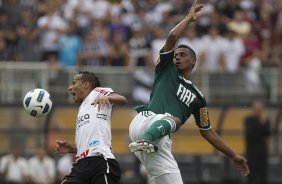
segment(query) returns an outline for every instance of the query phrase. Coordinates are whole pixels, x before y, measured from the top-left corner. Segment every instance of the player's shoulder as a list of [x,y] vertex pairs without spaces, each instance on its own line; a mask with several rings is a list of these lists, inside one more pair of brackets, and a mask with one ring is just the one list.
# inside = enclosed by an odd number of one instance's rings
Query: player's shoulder
[[109,94],[114,92],[112,88],[108,87],[97,87],[93,90],[96,92],[103,95],[109,95]]
[[196,86],[196,84],[195,86],[192,82],[191,84],[195,90],[195,92],[196,92],[198,97],[204,100],[205,100],[205,97],[201,90],[199,90]]
[[172,62],[172,59],[174,55],[174,49],[173,49],[169,51],[165,51],[163,47],[159,52],[159,57],[157,61],[157,65],[159,65],[159,63],[165,63]]

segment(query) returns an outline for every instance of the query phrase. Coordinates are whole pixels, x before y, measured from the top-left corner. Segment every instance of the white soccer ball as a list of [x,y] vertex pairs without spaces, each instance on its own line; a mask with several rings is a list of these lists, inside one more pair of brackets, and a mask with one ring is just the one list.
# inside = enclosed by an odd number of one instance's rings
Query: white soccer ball
[[23,100],[23,105],[26,111],[32,116],[37,117],[41,117],[48,114],[50,111],[52,107],[52,101],[49,92],[46,91],[46,90],[38,88],[28,91]]

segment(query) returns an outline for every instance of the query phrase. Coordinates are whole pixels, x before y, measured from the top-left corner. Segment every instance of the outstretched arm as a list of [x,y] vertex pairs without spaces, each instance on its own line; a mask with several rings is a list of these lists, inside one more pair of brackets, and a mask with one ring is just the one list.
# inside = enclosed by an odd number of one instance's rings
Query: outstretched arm
[[58,140],[57,139],[56,144],[55,152],[63,154],[67,153],[71,153],[75,154],[77,153],[77,149],[76,146],[71,144],[67,141],[64,141]]
[[198,12],[200,12],[203,7],[203,4],[200,4],[199,0],[195,0],[189,12],[182,21],[177,24],[170,32],[166,41],[163,52],[167,52],[173,50],[177,41],[184,33],[189,23],[196,21],[198,16]]
[[249,173],[249,169],[247,164],[247,160],[245,158],[238,154],[227,145],[226,145],[222,139],[214,130],[210,129],[211,130],[201,130],[200,132],[203,137],[212,145],[218,150],[220,151],[233,160],[234,163],[236,168],[241,175],[243,176],[247,176]]
[[110,106],[112,104],[122,105],[127,104],[127,99],[123,96],[120,95],[116,93],[111,93],[110,95],[106,96],[102,96],[95,100],[92,104],[92,106],[93,104],[95,108],[97,104],[98,106],[98,110],[102,109],[105,106]]

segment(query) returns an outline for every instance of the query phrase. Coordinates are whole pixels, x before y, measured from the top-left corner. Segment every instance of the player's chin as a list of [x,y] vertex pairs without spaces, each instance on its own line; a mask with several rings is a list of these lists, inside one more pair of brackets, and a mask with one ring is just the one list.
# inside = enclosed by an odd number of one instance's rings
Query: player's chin
[[179,70],[182,70],[183,69],[179,63],[177,66],[176,64],[176,68]]
[[182,65],[181,62],[176,62],[175,65],[177,68],[181,68]]
[[79,101],[74,95],[72,99],[74,103],[79,103]]

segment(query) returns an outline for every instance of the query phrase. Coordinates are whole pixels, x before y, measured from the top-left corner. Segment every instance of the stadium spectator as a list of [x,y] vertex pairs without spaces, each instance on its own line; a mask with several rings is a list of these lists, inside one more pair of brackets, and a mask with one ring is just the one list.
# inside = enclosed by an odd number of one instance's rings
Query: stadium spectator
[[81,44],[80,37],[76,34],[77,32],[76,24],[73,22],[72,22],[69,27],[65,32],[65,33],[60,35],[58,39],[58,53],[59,63],[64,67],[68,68],[72,68],[78,65],[78,55]]
[[7,13],[8,17],[8,21],[10,26],[14,29],[20,22],[20,16],[19,12],[21,12],[21,3],[18,2],[18,0],[5,0],[4,2],[3,0],[3,4],[2,6],[3,10]]
[[9,153],[5,155],[1,158],[0,166],[0,170],[1,176],[6,184],[24,184],[28,182],[28,174],[29,168],[28,166],[27,161],[22,155],[22,149],[20,145],[18,145],[14,144],[11,148],[10,153]]
[[[202,50],[203,46],[200,39],[199,38],[197,34],[195,24],[190,24],[186,30],[184,36],[181,37],[178,42],[178,45],[183,45],[181,44],[188,45],[195,51],[195,52],[197,56],[201,55]],[[193,70],[196,71],[198,68],[199,63],[197,62]]]
[[126,41],[125,39],[122,32],[114,32],[112,36],[112,40],[109,42],[108,43],[109,53],[107,56],[106,60],[107,65],[114,66],[129,66],[129,47],[127,39]]
[[50,1],[47,5],[47,14],[39,18],[37,22],[40,40],[39,45],[40,43],[41,55],[41,61],[43,61],[47,60],[49,56],[53,54],[58,55],[58,39],[60,34],[64,32],[67,28],[67,23],[62,17],[57,10],[58,7],[55,6],[53,1]]
[[4,57],[8,57],[7,61],[8,60],[9,61],[14,59],[14,55],[16,48],[17,35],[16,34],[13,27],[12,26],[9,22],[9,17],[6,11],[2,10],[2,12],[0,9],[0,38],[4,39],[4,45],[6,46],[1,46],[5,48],[2,54]]
[[17,43],[17,50],[18,60],[21,61],[39,61],[40,57],[40,53],[38,41],[38,32],[36,28],[36,21],[38,17],[37,16],[33,14],[32,10],[29,8],[23,8],[20,13],[20,23],[16,25]]
[[[27,54],[31,52],[42,52],[41,60],[47,60],[46,56],[48,53],[57,54],[58,50],[58,37],[64,30],[68,29],[66,25],[72,22],[76,22],[78,26],[78,36],[82,39],[89,30],[100,21],[105,26],[107,26],[110,33],[107,41],[109,45],[115,45],[113,37],[115,32],[119,32],[124,42],[122,45],[128,45],[130,40],[133,36],[130,31],[132,25],[139,24],[146,30],[146,35],[149,39],[153,48],[154,43],[151,42],[156,39],[156,32],[161,32],[155,27],[159,27],[165,34],[171,25],[175,24],[183,14],[184,10],[192,1],[185,2],[177,0],[169,0],[160,2],[155,0],[151,1],[130,1],[124,0],[119,3],[115,1],[104,0],[94,1],[90,0],[48,1],[21,0],[18,4],[16,0],[8,0],[1,3],[1,7],[0,14],[4,14],[4,18],[0,18],[0,35],[4,36],[5,41],[10,54],[8,60],[38,60],[38,54]],[[265,44],[267,48],[272,48],[279,38],[279,33],[281,29],[281,10],[278,8],[282,5],[280,1],[263,1],[259,4],[258,1],[244,0],[237,1],[233,0],[227,0],[225,1],[210,1],[205,7],[204,14],[197,23],[196,27],[199,38],[205,37],[207,28],[213,25],[217,25],[220,35],[224,33],[226,25],[230,22],[236,32],[246,36],[250,30],[255,28],[259,43],[260,45],[264,38],[270,37],[270,42]],[[18,26],[24,22],[33,22],[35,21],[43,25],[37,26],[41,28],[33,28],[25,26]],[[23,20],[24,17],[18,12],[26,12],[27,8],[33,14],[32,19]],[[119,60],[115,55],[115,61],[113,65],[123,65],[117,62]],[[44,26],[46,22],[51,16],[48,26]],[[40,36],[38,41],[37,37],[38,31]],[[31,34],[31,37],[23,36]],[[14,27],[19,27],[19,29],[14,29]],[[158,38],[163,38],[163,36],[158,36]],[[115,46],[110,49],[114,50]]]
[[150,50],[150,43],[149,39],[146,35],[144,28],[142,28],[142,25],[136,24],[132,26],[132,36],[129,40],[129,53],[130,57],[129,64],[131,68],[134,68],[136,66],[149,66],[153,64],[153,63]]
[[100,9],[95,9],[97,8],[94,3],[96,3],[96,1],[88,0],[70,0],[66,2],[64,9],[64,16],[66,20],[70,22],[73,21],[76,23],[78,29],[78,33],[81,37],[82,36],[90,29],[93,24],[94,17],[92,15],[95,10],[100,11]]
[[218,10],[220,13],[221,14],[228,19],[232,19],[234,17],[235,11],[239,10],[240,8],[240,1],[236,0],[226,0],[224,1],[219,1],[217,2],[217,6]]
[[234,73],[239,71],[240,65],[241,60],[245,52],[245,46],[244,46],[242,38],[238,36],[236,32],[230,27],[227,26],[227,30],[224,36],[225,37],[223,45],[224,51],[223,49],[224,65],[224,71],[228,72],[229,73]]
[[153,59],[153,61],[156,65],[156,61],[158,60],[159,55],[159,51],[162,47],[164,44],[166,40],[165,39],[164,32],[161,28],[161,27],[154,26],[153,28],[152,26],[152,30],[153,30],[151,34],[152,34],[151,46],[151,50]]
[[109,51],[108,52],[108,47],[106,41],[103,36],[102,34],[103,28],[98,26],[95,26],[92,30],[88,31],[84,36],[79,50],[78,57],[79,62],[78,65],[81,66],[103,66],[105,63],[105,58]]
[[4,38],[0,36],[0,61],[9,61],[11,57],[11,55],[10,57],[11,53],[9,49],[7,48],[7,44]]
[[204,36],[203,37],[201,41],[202,48],[201,53],[199,57],[199,66],[202,70],[206,71],[215,72],[223,72],[224,70],[224,62],[225,64],[224,57],[224,44],[227,40],[220,35],[219,36],[219,31],[217,25],[212,25],[208,30],[208,34]]
[[120,40],[124,41],[128,41],[130,34],[130,28],[124,24],[122,20],[122,16],[119,14],[115,15],[112,15],[111,21],[108,26],[109,34],[109,40],[114,42],[115,40],[116,35],[119,35],[120,39]]
[[56,168],[54,159],[47,155],[47,152],[45,148],[43,147],[38,147],[37,146],[35,155],[31,157],[28,161],[28,170],[31,184],[54,184],[55,180]]
[[244,38],[249,34],[251,30],[251,26],[250,22],[247,21],[243,11],[239,10],[235,10],[234,14],[234,18],[230,20],[230,22],[228,24],[229,29],[231,29],[235,32],[241,37]]
[[246,154],[247,159],[250,170],[250,173],[248,177],[248,184],[266,184],[268,180],[267,181],[268,165],[268,148],[269,140],[271,133],[271,124],[264,105],[261,101],[256,101],[252,103],[252,108],[253,112],[252,115],[247,116],[244,121],[245,132]]
[[59,158],[58,162],[57,163],[57,167],[58,181],[59,179],[58,183],[61,183],[66,175],[68,175],[71,171],[72,165],[74,164],[75,160],[75,159],[74,155],[69,153],[70,154],[66,154]]

